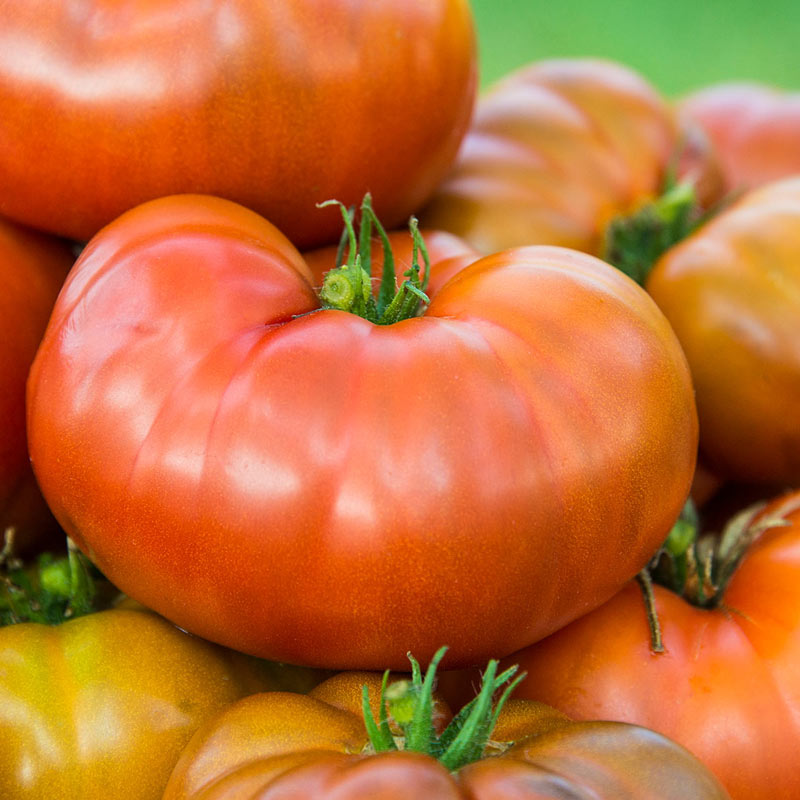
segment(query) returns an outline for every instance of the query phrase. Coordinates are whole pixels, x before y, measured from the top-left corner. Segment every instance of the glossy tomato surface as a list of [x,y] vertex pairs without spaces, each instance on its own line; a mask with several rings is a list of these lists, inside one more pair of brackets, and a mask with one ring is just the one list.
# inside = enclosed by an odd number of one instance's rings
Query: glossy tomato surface
[[656,264],[644,285],[674,327],[691,367],[700,421],[700,448],[710,468],[721,477],[747,482],[780,482],[793,486],[800,485],[800,338],[800,179],[794,178],[765,186],[748,194],[679,245],[669,250]]
[[682,99],[679,105],[680,112],[700,125],[710,138],[720,161],[728,191],[750,189],[781,178],[800,173],[800,92],[790,92],[759,83],[724,83],[703,88]]
[[60,288],[74,259],[67,244],[41,235],[0,218],[0,315],[4,329],[0,341],[0,542],[5,530],[10,527],[14,529],[15,548],[19,553],[54,526],[30,467],[26,435],[25,390],[28,373]]
[[666,653],[652,654],[642,595],[637,585],[631,584],[608,603],[538,644],[511,657],[528,675],[515,695],[544,701],[579,719],[607,718],[630,722],[652,728],[683,744],[711,768],[735,800],[767,800],[800,797],[800,775],[796,768],[800,740],[800,492],[775,501],[763,514],[782,518],[789,524],[769,529],[752,547],[730,582],[720,607],[711,611],[693,606],[667,589],[656,586],[656,605]]
[[145,200],[180,192],[202,192],[227,197],[265,214],[298,245],[311,246],[335,240],[341,223],[334,209],[315,214],[315,203],[335,198],[350,206],[370,190],[384,224],[398,225],[429,196],[452,162],[471,115],[476,87],[475,37],[468,0],[377,0],[367,3],[362,0],[233,0],[222,3],[203,0],[65,0],[55,5],[45,0],[21,3],[5,0],[0,5],[0,213],[37,227],[84,240],[124,211]]
[[452,774],[432,757],[407,750],[369,754],[361,709],[361,686],[367,684],[371,699],[378,695],[380,676],[368,673],[342,673],[312,690],[308,696],[272,693],[254,695],[232,706],[198,730],[182,754],[170,778],[163,800],[220,800],[224,798],[279,797],[291,800],[406,800],[425,798],[440,800],[541,800],[558,797],[590,797],[603,800],[631,797],[640,800],[722,800],[728,796],[706,769],[684,749],[651,731],[618,723],[573,723],[558,712],[539,703],[513,701],[501,712],[492,741],[512,745],[499,757],[488,755]]
[[425,661],[446,642],[451,664],[480,663],[540,638],[605,600],[644,565],[663,540],[689,492],[696,450],[696,418],[686,361],[665,319],[643,289],[592,256],[554,248],[520,249],[479,260],[446,282],[423,315],[382,327],[343,311],[320,309],[306,262],[273,226],[246,209],[216,198],[180,196],[147,203],[118,219],[88,245],[62,293],[29,381],[29,427],[34,468],[58,520],[116,586],[187,630],[244,651],[282,661],[329,667],[404,668],[409,649]]
[[83,616],[57,626],[25,623],[0,629],[0,736],[4,745],[0,766],[0,795],[11,800],[51,800],[55,798],[159,800],[180,752],[199,725],[237,699],[254,692],[284,688],[295,690],[313,687],[312,676],[305,671],[263,664],[183,633],[162,618],[146,610],[114,609]]
[[[455,232],[484,254],[512,246],[547,244],[566,246],[599,255],[603,249],[605,228],[613,217],[630,213],[661,193],[668,165],[680,155],[682,140],[673,112],[652,86],[636,73],[620,64],[592,59],[562,59],[534,63],[506,77],[479,100],[474,120],[460,151],[457,162],[420,217],[425,225]],[[684,164],[694,182],[705,186],[711,164],[695,146]]]

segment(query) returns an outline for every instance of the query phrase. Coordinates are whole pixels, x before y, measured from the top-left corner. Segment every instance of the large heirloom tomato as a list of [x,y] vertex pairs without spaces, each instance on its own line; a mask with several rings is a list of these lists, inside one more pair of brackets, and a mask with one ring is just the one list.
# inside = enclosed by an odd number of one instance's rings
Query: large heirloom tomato
[[779,524],[764,531],[752,545],[723,591],[704,607],[697,607],[668,589],[655,585],[655,602],[665,653],[653,653],[641,590],[633,583],[603,606],[536,645],[512,656],[528,674],[516,695],[548,702],[577,719],[605,718],[626,721],[652,728],[683,744],[708,765],[736,800],[789,800],[800,796],[800,773],[797,768],[800,747],[800,497],[795,492],[770,504],[751,524],[752,531],[770,522]]
[[[289,667],[284,677],[274,665],[271,672],[241,655],[188,635],[149,611],[118,608],[91,614],[54,626],[28,622],[0,629],[0,796],[9,800],[78,800],[159,800],[182,749],[199,725],[228,705],[249,693],[293,686],[294,671]],[[310,677],[298,671],[296,686],[311,685]]]
[[0,212],[25,223],[83,240],[124,211],[145,200],[180,192],[202,192],[227,197],[265,214],[298,245],[312,246],[336,239],[340,220],[333,210],[314,215],[314,204],[334,197],[352,205],[369,189],[386,224],[399,224],[428,197],[451,164],[470,118],[475,96],[476,66],[473,20],[467,0],[339,0],[321,3],[317,0],[147,0],[143,2],[100,0],[29,0],[23,3],[4,0],[0,5]]
[[59,290],[74,259],[68,245],[32,232],[0,218],[0,315],[4,331],[0,339],[0,545],[5,529],[14,528],[16,550],[22,550],[53,523],[36,483],[29,461],[26,434],[25,409],[25,387],[29,370]]
[[710,468],[721,476],[747,482],[781,482],[795,487],[800,481],[800,261],[800,177],[765,186],[750,193],[667,253],[656,264],[643,284],[670,321],[690,362],[700,422],[700,448]]
[[719,159],[728,190],[753,188],[777,179],[800,173],[800,93],[783,91],[769,86],[753,83],[727,83],[706,87],[684,98],[679,105],[681,113],[701,126],[711,140]]
[[197,635],[275,660],[329,667],[402,668],[409,648],[425,661],[445,641],[451,665],[476,663],[534,641],[604,601],[645,564],[667,534],[688,493],[696,450],[696,415],[686,362],[668,323],[647,294],[622,274],[592,256],[556,248],[519,249],[478,260],[445,283],[422,314],[385,326],[337,309],[321,308],[302,257],[270,223],[241,207],[216,198],[181,196],[152,201],[124,215],[89,242],[62,292],[29,380],[29,428],[33,468],[60,523],[120,589]]
[[683,155],[682,173],[703,192],[716,193],[714,163],[694,135],[683,140],[670,107],[644,79],[622,65],[591,59],[540,61],[511,74],[480,99],[472,125],[465,139],[456,164],[421,215],[425,225],[455,232],[484,254],[508,247],[532,244],[551,244],[571,247],[598,255],[602,254],[606,225],[616,216],[629,214],[661,193],[669,167]]
[[[381,677],[370,673],[341,673],[312,690],[308,696],[285,693],[268,693],[251,696],[233,705],[199,729],[182,754],[169,781],[163,800],[240,800],[279,797],[285,800],[540,800],[547,798],[585,797],[597,800],[619,800],[625,796],[639,800],[724,800],[729,797],[697,759],[668,739],[637,726],[605,722],[574,722],[545,705],[517,699],[502,707],[495,727],[482,730],[483,738],[492,737],[487,748],[480,740],[471,754],[456,753],[447,730],[419,738],[417,725],[398,726],[389,706],[386,732],[396,734],[386,749],[375,752],[362,715],[362,685],[367,687],[374,717]],[[448,709],[437,703],[436,712],[447,715]],[[462,735],[470,729],[469,721],[460,730]],[[406,746],[395,750],[399,739]],[[489,705],[483,716],[493,714]]]

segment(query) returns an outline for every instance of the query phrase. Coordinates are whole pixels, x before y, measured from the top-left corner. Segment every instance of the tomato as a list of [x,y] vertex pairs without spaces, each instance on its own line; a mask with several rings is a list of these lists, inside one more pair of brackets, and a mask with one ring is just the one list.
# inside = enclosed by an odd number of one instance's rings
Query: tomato
[[800,172],[800,150],[797,144],[800,137],[800,93],[783,91],[777,88],[757,83],[724,83],[706,87],[683,98],[679,104],[680,112],[697,123],[707,132],[719,157],[728,190],[739,190],[751,188]]
[[3,321],[4,332],[0,342],[0,539],[7,528],[14,528],[15,550],[23,551],[54,524],[38,488],[29,462],[25,425],[25,387],[28,373],[57,295],[74,258],[66,244],[32,232],[0,218],[0,317]]
[[17,800],[51,800],[55,798],[159,800],[180,752],[198,726],[232,702],[252,692],[285,688],[295,690],[313,685],[312,677],[299,670],[258,663],[186,634],[152,612],[119,608],[83,616],[55,626],[27,622],[0,629],[0,736],[4,745],[0,766],[0,795]]
[[700,423],[700,448],[710,469],[721,477],[746,482],[782,482],[796,487],[800,482],[800,340],[800,179],[788,179],[751,192],[660,258],[644,285],[670,321],[684,349],[692,371]]
[[800,797],[800,774],[796,768],[800,740],[800,491],[776,500],[758,519],[773,517],[785,522],[764,532],[744,557],[716,607],[699,609],[665,587],[655,586],[655,604],[666,652],[653,654],[641,591],[633,583],[600,608],[534,646],[511,657],[528,675],[517,691],[517,696],[542,700],[579,719],[609,718],[648,726],[683,744],[709,766],[736,800],[768,800]]
[[533,702],[513,701],[502,710],[491,740],[495,743],[514,743],[499,756],[487,755],[452,772],[430,755],[405,749],[370,754],[361,708],[361,685],[368,685],[370,697],[375,698],[381,678],[371,673],[341,673],[312,690],[308,696],[279,693],[256,694],[233,705],[198,730],[182,754],[169,781],[163,800],[218,800],[236,797],[274,797],[316,800],[396,800],[418,798],[489,800],[536,800],[547,797],[590,797],[605,800],[636,796],[637,800],[722,799],[728,796],[699,762],[681,747],[648,730],[618,723],[573,723],[553,709]]
[[[562,59],[534,63],[508,76],[478,101],[475,117],[454,167],[420,216],[425,225],[455,232],[484,254],[508,247],[532,244],[562,245],[598,255],[603,253],[605,229],[612,218],[633,212],[662,191],[668,168],[685,147],[670,107],[644,79],[626,67],[610,62],[591,59]],[[705,194],[717,192],[711,178],[715,167],[707,150],[693,134],[685,148],[683,169]]]
[[724,484],[723,480],[706,466],[701,459],[698,459],[693,480],[692,487],[690,495],[696,506],[700,507],[705,505],[717,494]]
[[622,274],[591,256],[555,248],[519,249],[480,259],[443,285],[423,314],[384,326],[335,309],[320,309],[306,262],[274,227],[248,210],[217,198],[181,196],[150,202],[124,215],[89,242],[60,296],[29,381],[29,428],[33,465],[46,497],[65,530],[119,588],[192,633],[273,660],[335,668],[403,668],[408,649],[427,659],[446,641],[451,665],[473,663],[520,648],[604,601],[643,566],[666,536],[689,491],[698,434],[688,369],[673,332],[648,295]]
[[230,0],[224,3],[189,0],[134,2],[66,0],[55,7],[47,0],[3,4],[0,13],[0,105],[3,109],[0,145],[0,214],[83,241],[124,211],[145,200],[179,192],[201,192],[227,197],[265,214],[297,244],[306,247],[336,240],[341,222],[333,210],[314,214],[314,204],[334,197],[352,205],[369,189],[386,224],[399,225],[428,197],[451,164],[467,126],[475,99],[476,61],[473,21],[467,0],[429,0],[425,2],[345,0],[322,4],[314,0]]

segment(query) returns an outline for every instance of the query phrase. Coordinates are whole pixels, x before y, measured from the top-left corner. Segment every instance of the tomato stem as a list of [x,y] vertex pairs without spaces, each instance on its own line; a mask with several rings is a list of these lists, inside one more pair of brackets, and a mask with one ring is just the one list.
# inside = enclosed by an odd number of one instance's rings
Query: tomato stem
[[653,589],[653,582],[648,569],[643,569],[636,576],[637,581],[641,589],[645,606],[648,625],[650,631],[651,651],[656,654],[661,654],[665,652],[662,635],[661,627],[657,609],[655,603],[655,595]]
[[[394,260],[388,236],[372,208],[370,195],[366,194],[362,203],[358,244],[353,221],[353,214],[337,201],[327,201],[319,206],[336,205],[340,207],[345,226],[337,254],[337,266],[325,275],[320,293],[320,299],[324,308],[343,310],[380,325],[392,324],[417,315],[422,305],[430,301],[425,292],[430,272],[429,257],[418,228],[417,220],[413,216],[408,224],[413,241],[412,267],[403,274],[407,279],[398,288],[395,272]],[[373,297],[371,286],[371,242],[373,224],[377,231],[383,246],[383,268],[377,298]],[[420,278],[419,256],[420,252],[425,265],[424,279]],[[348,248],[347,260],[343,262],[346,243]]]
[[349,239],[349,252],[347,262],[326,273],[320,293],[320,298],[324,307],[347,311],[368,319],[375,316],[374,300],[371,291],[371,275],[362,267],[360,252],[356,242],[356,236],[351,215],[343,205],[337,201],[327,201],[318,205],[322,208],[331,205],[339,205]]
[[[380,703],[378,724],[377,725],[370,710],[368,688],[365,684],[362,688],[362,710],[369,739],[375,752],[380,752],[397,749],[397,747],[391,732],[385,702]],[[388,669],[383,676],[381,687],[380,697],[385,698],[389,673]]]
[[[363,687],[362,704],[367,732],[373,749],[378,752],[395,749],[399,746],[390,732],[389,716],[401,730],[403,749],[424,753],[436,758],[448,769],[453,771],[482,757],[489,743],[499,712],[516,686],[525,677],[522,673],[512,681],[518,669],[515,665],[496,676],[498,662],[493,660],[488,663],[479,694],[462,709],[438,737],[433,722],[433,695],[436,671],[447,649],[443,646],[434,655],[423,678],[418,662],[408,653],[412,669],[411,680],[397,681],[387,687],[388,671],[384,674],[381,691],[379,720],[376,722],[370,708],[367,686]],[[505,690],[497,702],[493,702],[494,695],[505,684]]]

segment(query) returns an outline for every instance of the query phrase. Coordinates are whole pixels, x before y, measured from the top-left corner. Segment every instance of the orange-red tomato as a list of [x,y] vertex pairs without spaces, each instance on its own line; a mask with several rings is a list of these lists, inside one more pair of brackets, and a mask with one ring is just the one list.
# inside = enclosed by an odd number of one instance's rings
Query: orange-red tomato
[[800,177],[765,186],[747,195],[659,259],[644,285],[672,324],[689,362],[696,391],[702,454],[711,470],[722,477],[747,482],[800,484],[800,267]]
[[0,763],[0,797],[16,800],[106,800],[113,797],[128,800],[159,800],[180,752],[199,725],[237,699],[254,692],[284,689],[294,691],[311,688],[319,679],[310,671],[258,662],[186,634],[147,610],[113,609],[80,617],[53,627],[29,622],[0,629],[0,733],[2,744]]
[[74,259],[66,244],[33,232],[0,218],[0,315],[4,330],[0,340],[0,547],[4,531],[11,526],[15,532],[15,549],[22,551],[54,525],[37,485],[29,461],[26,434],[25,407],[25,387],[29,370],[59,290]]
[[608,718],[648,726],[683,744],[709,766],[736,800],[770,800],[800,797],[800,772],[796,769],[800,743],[800,492],[776,500],[761,516],[783,517],[788,524],[766,530],[746,555],[724,593],[721,605],[714,609],[697,608],[664,587],[653,587],[666,653],[653,654],[641,591],[632,583],[608,603],[536,645],[509,658],[528,674],[515,695],[544,701],[579,719]]
[[[622,65],[591,59],[568,59],[537,62],[508,76],[479,100],[474,120],[463,144],[456,164],[420,217],[425,225],[455,232],[485,254],[511,246],[534,244],[562,245],[599,255],[603,251],[605,227],[614,216],[629,214],[661,193],[669,165],[680,156],[683,143],[671,108],[643,78]],[[684,151],[683,169],[706,195],[716,191],[710,176],[715,167],[703,145],[692,135]]]
[[400,0],[320,2],[316,0],[150,0],[122,3],[112,0],[30,0],[24,3],[3,3],[0,18],[0,212],[31,225],[84,240],[122,212],[145,200],[179,192],[201,192],[227,197],[265,214],[297,244],[306,247],[336,240],[341,220],[334,209],[315,213],[315,203],[335,198],[353,205],[369,190],[385,225],[400,225],[429,196],[452,162],[469,121],[475,97],[476,63],[473,22],[468,0]]
[[638,800],[724,800],[728,796],[703,766],[684,749],[650,731],[633,726],[605,722],[575,723],[542,704],[512,700],[501,713],[491,740],[514,745],[498,756],[487,756],[452,773],[430,756],[406,750],[371,754],[361,712],[361,685],[368,685],[371,699],[378,695],[380,676],[368,673],[341,673],[303,696],[284,693],[257,694],[236,703],[198,730],[180,757],[162,800],[211,800],[279,797],[291,800],[397,800],[428,798],[439,800],[535,800],[559,797],[588,797],[605,800],[634,797]]
[[404,668],[408,650],[427,660],[446,642],[450,665],[480,663],[539,639],[608,598],[644,565],[666,536],[688,493],[696,452],[696,418],[688,369],[673,332],[649,296],[621,273],[591,256],[558,248],[518,249],[478,260],[445,283],[423,314],[383,327],[343,311],[320,308],[308,266],[274,226],[242,207],[217,198],[181,196],[150,202],[122,216],[88,244],[61,295],[29,380],[29,430],[34,468],[53,511],[76,542],[120,589],[197,635],[275,660],[334,668]]
[[684,98],[679,105],[680,112],[700,125],[708,135],[717,153],[728,190],[748,189],[800,172],[800,93],[783,91],[777,88],[755,83],[724,83],[704,88]]

